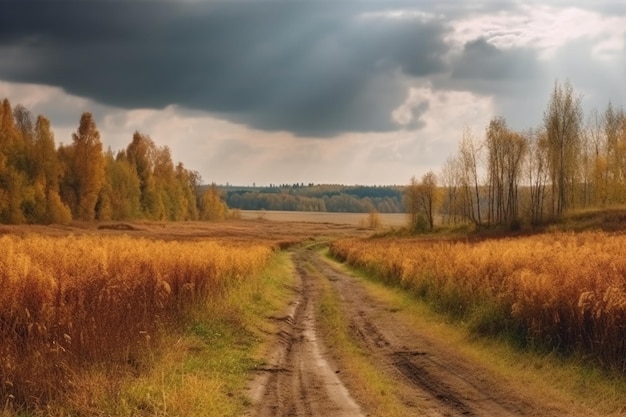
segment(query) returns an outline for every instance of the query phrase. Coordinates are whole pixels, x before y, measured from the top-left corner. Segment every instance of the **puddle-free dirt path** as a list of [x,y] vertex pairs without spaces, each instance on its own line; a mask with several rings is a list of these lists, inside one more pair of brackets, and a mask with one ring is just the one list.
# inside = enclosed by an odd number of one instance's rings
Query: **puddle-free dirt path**
[[279,334],[279,344],[269,359],[268,365],[253,383],[251,390],[251,395],[258,417],[316,416],[357,417],[363,416],[358,405],[351,396],[324,355],[325,350],[316,331],[315,309],[320,290],[319,281],[307,272],[302,253],[293,256],[300,282],[299,297],[285,317],[273,318],[282,322]]
[[268,368],[262,371],[250,391],[257,417],[282,416],[365,416],[372,414],[358,406],[359,395],[358,386],[352,397],[327,359],[326,350],[315,329],[315,310],[321,279],[329,279],[340,297],[345,314],[349,319],[352,336],[367,354],[368,358],[378,369],[396,381],[395,392],[406,409],[406,416],[541,416],[584,415],[584,411],[564,408],[561,403],[539,404],[464,357],[445,341],[433,339],[399,319],[392,308],[370,297],[358,280],[334,269],[313,251],[302,250],[294,254],[294,261],[301,281],[299,301],[287,317],[282,318],[281,343],[270,359]]

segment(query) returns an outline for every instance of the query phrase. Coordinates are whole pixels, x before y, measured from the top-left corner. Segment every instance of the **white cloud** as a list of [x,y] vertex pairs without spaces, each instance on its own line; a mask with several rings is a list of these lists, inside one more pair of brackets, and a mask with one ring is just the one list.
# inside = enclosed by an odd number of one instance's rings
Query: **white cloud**
[[416,9],[389,9],[389,10],[370,12],[366,12],[359,15],[358,18],[367,20],[368,19],[410,19],[422,22],[428,22],[438,18],[439,17],[435,14]]
[[575,8],[557,8],[549,6],[525,5],[520,10],[483,15],[475,15],[452,22],[453,31],[446,40],[460,47],[469,41],[481,38],[499,48],[513,48],[526,47],[539,49],[541,57],[545,59],[551,58],[556,50],[571,41],[583,38],[592,39],[596,45],[593,51],[595,57],[611,57],[624,52],[626,31],[626,17],[621,16],[609,17],[592,11]]

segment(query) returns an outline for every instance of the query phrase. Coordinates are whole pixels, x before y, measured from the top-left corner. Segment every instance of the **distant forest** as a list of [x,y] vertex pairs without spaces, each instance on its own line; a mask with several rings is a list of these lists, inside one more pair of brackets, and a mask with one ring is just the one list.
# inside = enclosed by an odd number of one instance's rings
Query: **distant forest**
[[268,187],[237,187],[227,186],[221,188],[224,193],[226,202],[230,208],[248,210],[314,211],[319,212],[366,212],[377,211],[381,213],[397,213],[405,211],[403,203],[403,191],[405,187],[395,186],[361,186],[298,184],[285,184],[283,185],[272,185]]

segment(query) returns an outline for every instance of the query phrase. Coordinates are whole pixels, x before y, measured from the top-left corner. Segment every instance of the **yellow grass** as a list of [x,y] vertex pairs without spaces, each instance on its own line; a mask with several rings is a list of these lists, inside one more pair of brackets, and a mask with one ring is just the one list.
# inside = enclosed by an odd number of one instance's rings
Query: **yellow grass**
[[332,244],[331,251],[336,257],[374,273],[387,282],[401,286],[430,301],[440,309],[469,322],[474,331],[484,334],[508,334],[524,345],[578,354],[622,373],[626,372],[626,275],[626,236],[595,232],[576,234],[555,233],[515,239],[489,240],[476,243],[441,241],[375,239],[366,240],[346,239]]
[[166,331],[207,306],[220,304],[230,292],[264,267],[270,258],[272,251],[270,244],[228,243],[213,241],[181,242],[167,242],[125,237],[87,236],[48,237],[31,235],[23,237],[5,236],[0,238],[0,377],[0,410],[25,410],[40,409],[51,403],[69,398],[81,382],[81,370],[99,366],[111,370],[141,372],[146,365],[145,360]]
[[[279,222],[292,222],[323,223],[341,225],[362,226],[371,227],[372,216],[367,213],[347,213],[325,212],[282,211],[269,211],[241,210],[240,214],[242,219],[252,220],[261,218],[265,220]],[[406,213],[377,213],[376,226],[385,227],[403,227],[407,225],[408,218]]]

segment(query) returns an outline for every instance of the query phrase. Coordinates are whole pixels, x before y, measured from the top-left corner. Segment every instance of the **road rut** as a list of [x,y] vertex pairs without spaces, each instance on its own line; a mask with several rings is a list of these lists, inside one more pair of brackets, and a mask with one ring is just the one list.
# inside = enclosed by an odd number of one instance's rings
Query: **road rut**
[[502,378],[489,372],[462,355],[445,341],[432,338],[397,317],[393,308],[371,297],[357,279],[339,271],[320,258],[315,251],[301,250],[292,255],[301,282],[299,302],[294,305],[281,330],[281,346],[270,360],[271,366],[259,378],[266,378],[260,383],[256,383],[252,394],[256,416],[356,416],[374,415],[363,404],[356,386],[351,395],[329,363],[333,363],[316,331],[315,307],[320,293],[320,280],[328,279],[340,298],[344,316],[348,318],[351,337],[363,350],[367,358],[375,367],[395,381],[394,392],[405,408],[407,416],[538,416],[585,415],[587,411],[573,410],[557,401],[540,404],[526,394],[512,387]]

